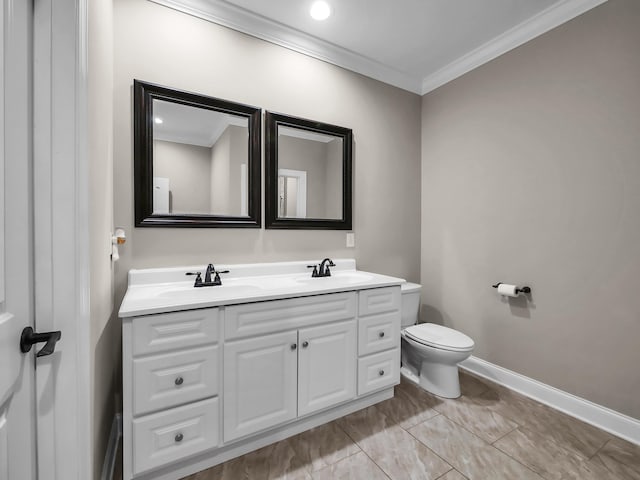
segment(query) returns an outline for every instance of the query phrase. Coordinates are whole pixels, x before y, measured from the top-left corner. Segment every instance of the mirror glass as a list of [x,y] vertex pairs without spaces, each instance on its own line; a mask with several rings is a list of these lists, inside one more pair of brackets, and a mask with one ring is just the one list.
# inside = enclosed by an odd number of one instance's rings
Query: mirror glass
[[318,133],[280,125],[278,131],[278,218],[305,218],[342,219],[342,169],[343,137]]
[[153,128],[153,214],[197,214],[239,216],[247,216],[248,191],[247,187],[248,133],[248,118],[161,100],[153,100],[154,123]]
[[267,228],[306,228],[351,229],[351,152],[352,134],[350,129],[304,119],[266,112],[266,157],[265,161],[267,174],[266,187],[266,203],[265,207]]
[[134,121],[136,226],[187,226],[260,227],[260,109],[223,100],[136,81],[134,83]]

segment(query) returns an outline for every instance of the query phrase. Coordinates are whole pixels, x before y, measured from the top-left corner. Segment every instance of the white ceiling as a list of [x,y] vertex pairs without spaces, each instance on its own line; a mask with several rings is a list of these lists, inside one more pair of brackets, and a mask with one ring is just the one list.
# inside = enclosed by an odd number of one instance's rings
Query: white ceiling
[[[248,119],[244,117],[233,115],[202,108],[166,101],[154,99],[153,104],[153,114],[154,118],[153,131],[153,139],[199,146],[210,148],[217,140],[229,125],[233,125],[248,128]],[[155,119],[160,119],[162,123],[155,123]]]
[[312,56],[416,93],[423,94],[469,71],[602,3],[607,0],[327,0],[333,11],[328,20],[317,22],[308,15],[312,0],[151,0]]

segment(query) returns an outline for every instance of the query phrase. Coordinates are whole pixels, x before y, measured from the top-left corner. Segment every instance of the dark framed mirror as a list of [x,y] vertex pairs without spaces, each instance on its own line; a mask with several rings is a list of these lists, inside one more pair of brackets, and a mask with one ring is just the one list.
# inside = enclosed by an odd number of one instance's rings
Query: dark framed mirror
[[261,227],[261,109],[229,101],[134,80],[134,172],[135,226],[184,227]]
[[296,229],[325,229],[352,230],[352,129],[266,111],[265,118],[265,228]]

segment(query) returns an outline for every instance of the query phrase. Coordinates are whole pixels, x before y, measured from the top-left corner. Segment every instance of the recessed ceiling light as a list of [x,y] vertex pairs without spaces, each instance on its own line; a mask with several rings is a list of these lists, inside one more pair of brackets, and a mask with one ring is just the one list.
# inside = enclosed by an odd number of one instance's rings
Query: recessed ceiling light
[[313,3],[311,7],[310,12],[311,17],[317,20],[325,20],[330,16],[331,12],[331,8],[327,2],[320,0]]
[[161,118],[157,117],[156,116],[154,120],[156,124],[162,124],[163,122],[163,120]]

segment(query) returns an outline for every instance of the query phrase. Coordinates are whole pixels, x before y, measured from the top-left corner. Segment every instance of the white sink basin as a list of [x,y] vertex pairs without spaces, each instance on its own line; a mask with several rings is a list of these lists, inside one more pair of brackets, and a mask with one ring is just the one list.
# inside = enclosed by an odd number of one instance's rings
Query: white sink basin
[[220,266],[220,270],[229,270],[230,274],[222,275],[222,285],[218,286],[195,288],[192,280],[185,281],[185,272],[202,271],[202,266],[174,267],[162,269],[133,270],[129,274],[130,283],[119,313],[121,317],[208,307],[330,293],[353,290],[398,285],[405,280],[383,275],[355,270],[355,261],[336,261],[337,266],[332,271],[330,277],[312,277],[306,266],[313,262],[284,262],[269,264],[245,264]]

